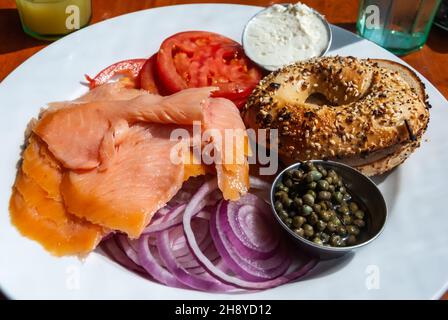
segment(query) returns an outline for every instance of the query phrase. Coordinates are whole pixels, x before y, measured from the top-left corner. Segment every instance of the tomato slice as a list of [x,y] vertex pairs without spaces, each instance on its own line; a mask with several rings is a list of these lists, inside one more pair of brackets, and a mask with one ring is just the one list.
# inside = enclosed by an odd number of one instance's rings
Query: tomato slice
[[170,93],[193,87],[215,86],[220,89],[214,92],[213,96],[227,98],[241,105],[261,79],[262,75],[260,69],[256,66],[245,56],[242,46],[233,40],[215,33],[200,31],[188,31],[176,34],[166,39],[162,44],[157,56],[157,74],[163,87]]
[[89,84],[90,90],[102,84],[106,83],[116,76],[120,76],[125,77],[129,87],[138,88],[140,87],[140,83],[139,74],[142,68],[146,61],[146,59],[131,59],[118,62],[109,66],[101,71],[93,78],[92,78],[87,75],[85,76]]
[[156,65],[157,53],[153,55],[145,62],[140,72],[139,79],[140,77],[140,87],[145,90],[151,93],[155,94],[159,94],[161,93],[158,87],[156,79]]

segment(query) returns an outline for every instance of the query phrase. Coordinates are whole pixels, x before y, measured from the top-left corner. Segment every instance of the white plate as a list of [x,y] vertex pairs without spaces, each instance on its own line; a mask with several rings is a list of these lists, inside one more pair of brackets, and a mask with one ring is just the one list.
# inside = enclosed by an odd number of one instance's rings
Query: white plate
[[[68,299],[86,298],[173,299],[266,299],[343,298],[366,299],[393,298],[439,298],[448,285],[448,219],[447,198],[448,132],[446,122],[448,118],[448,101],[424,78],[432,106],[430,126],[422,146],[407,162],[392,173],[380,185],[388,204],[390,215],[385,231],[380,238],[354,255],[336,263],[328,263],[319,268],[327,269],[303,281],[260,292],[234,295],[212,294],[171,288],[145,280],[94,252],[83,263],[75,258],[54,258],[34,242],[22,237],[10,223],[7,205],[26,124],[47,102],[75,98],[87,89],[80,84],[85,73],[92,75],[111,63],[128,58],[146,57],[155,52],[163,39],[179,31],[197,29],[219,32],[239,41],[245,22],[261,8],[247,6],[210,4],[165,7],[133,13],[93,25],[56,42],[38,53],[21,65],[0,84],[0,134],[2,138],[0,198],[0,287],[10,298],[45,298]],[[337,27],[333,27],[334,39],[331,54],[349,55],[402,61],[382,48]]]

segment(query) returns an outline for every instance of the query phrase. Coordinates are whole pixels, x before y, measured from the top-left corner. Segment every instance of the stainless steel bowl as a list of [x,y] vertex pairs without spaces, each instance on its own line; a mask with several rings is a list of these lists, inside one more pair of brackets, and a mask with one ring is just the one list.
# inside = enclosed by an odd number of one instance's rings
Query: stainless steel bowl
[[[251,21],[255,18],[260,14],[266,11],[269,7],[263,9],[250,18],[246,24],[243,31],[242,36],[242,45],[245,50],[245,54],[256,64],[262,68],[268,71],[274,71],[284,66],[263,65],[259,63],[251,57],[249,51],[245,47],[246,30]],[[332,33],[330,25],[323,15],[318,12],[312,8],[310,8],[314,13],[324,24],[327,31],[328,37],[328,42],[326,48],[322,51],[320,55],[315,57],[321,57],[327,54],[331,46],[332,40]],[[292,3],[282,3],[278,5],[288,6]]]
[[340,257],[353,250],[357,249],[370,243],[380,235],[384,228],[387,218],[387,209],[385,201],[380,191],[373,181],[352,167],[339,163],[331,161],[313,160],[312,163],[321,165],[326,169],[334,169],[342,178],[347,188],[355,199],[361,203],[366,209],[367,220],[365,229],[360,238],[360,242],[356,245],[343,247],[335,247],[319,245],[299,236],[295,233],[280,219],[273,206],[274,202],[275,186],[279,180],[287,170],[300,168],[301,163],[297,163],[290,166],[285,169],[278,174],[273,183],[271,189],[270,199],[273,213],[275,217],[280,224],[301,248],[310,254],[325,259],[330,259]]

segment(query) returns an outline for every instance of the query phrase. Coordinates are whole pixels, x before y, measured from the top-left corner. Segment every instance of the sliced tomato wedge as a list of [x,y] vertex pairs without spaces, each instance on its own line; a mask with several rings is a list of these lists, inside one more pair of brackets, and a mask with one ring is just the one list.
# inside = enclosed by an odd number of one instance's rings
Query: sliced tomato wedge
[[125,78],[124,82],[126,83],[128,87],[139,88],[140,86],[140,82],[139,75],[141,70],[147,59],[131,59],[118,62],[109,66],[101,71],[93,78],[92,78],[87,75],[85,76],[89,84],[90,89],[94,88],[105,83],[118,76]]
[[151,93],[155,94],[159,94],[164,90],[159,90],[157,83],[156,76],[156,65],[157,53],[153,55],[148,59],[147,59],[140,72],[139,79],[140,77],[140,87],[145,90]]
[[166,39],[162,44],[157,56],[157,74],[163,87],[169,93],[174,93],[184,89],[194,87],[215,86],[220,88],[212,94],[216,97],[224,97],[236,102],[241,106],[247,97],[258,83],[262,76],[261,70],[256,66],[245,56],[242,46],[233,40],[215,33],[200,31],[189,31],[176,34]]

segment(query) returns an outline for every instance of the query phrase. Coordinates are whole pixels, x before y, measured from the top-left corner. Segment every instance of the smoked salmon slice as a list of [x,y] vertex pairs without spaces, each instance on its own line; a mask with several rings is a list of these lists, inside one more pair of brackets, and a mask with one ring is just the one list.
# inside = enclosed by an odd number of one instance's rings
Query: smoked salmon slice
[[178,142],[152,136],[150,131],[145,126],[135,125],[129,129],[109,163],[107,170],[94,169],[87,171],[70,171],[65,173],[62,180],[61,189],[64,201],[68,211],[79,217],[108,228],[121,231],[133,238],[139,237],[144,228],[149,222],[156,211],[167,203],[178,191],[182,185],[184,176],[183,163],[174,164],[170,157],[172,152],[179,152],[183,151]]
[[103,228],[82,220],[68,213],[64,206],[60,192],[60,185],[62,178],[62,169],[60,165],[47,149],[45,145],[38,137],[31,135],[26,148],[23,153],[22,165],[18,172],[10,201],[10,213],[11,221],[23,235],[38,242],[48,251],[57,256],[72,255],[85,255],[94,249],[101,239],[105,232]]
[[48,150],[44,143],[40,142],[38,137],[32,135],[29,139],[29,143],[23,154],[22,171],[33,180],[37,182],[42,189],[46,192],[50,198],[61,201],[59,188],[62,177],[61,169],[58,162]]
[[237,107],[229,100],[221,98],[210,99],[210,103],[204,108],[204,128],[208,131],[211,138],[211,142],[214,147],[215,155],[220,157],[215,162],[219,188],[223,193],[223,197],[227,200],[237,200],[249,190],[249,165],[246,156],[249,152],[248,138],[245,127]]
[[11,221],[23,235],[38,242],[48,251],[56,256],[75,255],[84,255],[92,251],[99,242],[104,234],[104,230],[100,227],[72,216],[65,209],[63,203],[49,197],[47,193],[32,179],[28,177],[23,173],[19,171],[10,201],[10,213]]
[[84,103],[75,103],[68,107],[58,108],[52,111],[45,112],[33,130],[39,136],[48,144],[49,149],[53,154],[67,169],[94,169],[100,164],[100,147],[103,139],[108,131],[114,135],[116,124],[121,120],[127,121],[130,125],[137,122],[189,125],[196,121],[202,121],[202,105],[205,104],[213,88],[201,88],[199,89],[187,89],[167,97],[162,97],[146,93],[130,100],[120,101],[99,101]]

